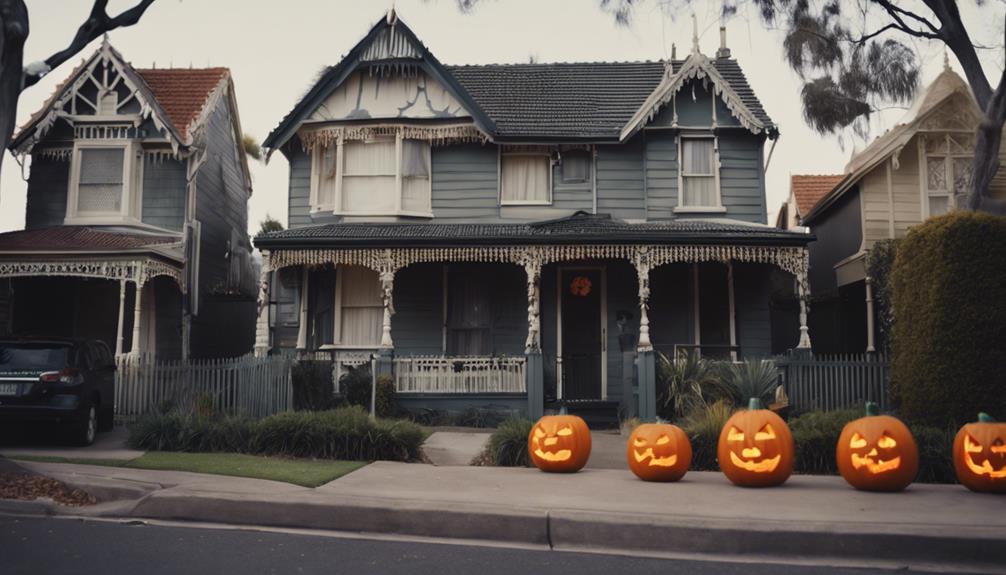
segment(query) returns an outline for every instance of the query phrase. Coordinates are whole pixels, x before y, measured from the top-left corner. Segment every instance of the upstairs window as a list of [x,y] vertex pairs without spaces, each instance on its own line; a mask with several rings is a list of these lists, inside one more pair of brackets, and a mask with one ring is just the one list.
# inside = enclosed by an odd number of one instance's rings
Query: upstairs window
[[592,158],[590,152],[581,150],[563,152],[561,162],[562,183],[584,183],[591,181],[591,172]]
[[350,140],[316,149],[313,155],[311,202],[313,210],[348,215],[404,215],[429,216],[431,211],[430,144],[424,141],[399,139],[387,137],[368,140]]
[[688,208],[720,208],[717,152],[714,138],[700,137],[682,137],[680,141],[681,145],[681,191],[679,201],[679,207]]
[[924,177],[929,217],[943,214],[962,205],[973,180],[973,143],[969,140],[948,135],[935,138],[924,138],[925,148]]
[[516,153],[502,152],[500,164],[501,191],[500,200],[502,205],[539,205],[551,203],[551,156],[547,153],[515,152]]
[[132,143],[78,141],[75,145],[71,170],[71,183],[67,206],[67,220],[85,223],[117,223],[129,218],[136,219],[142,164],[136,157],[136,149]]

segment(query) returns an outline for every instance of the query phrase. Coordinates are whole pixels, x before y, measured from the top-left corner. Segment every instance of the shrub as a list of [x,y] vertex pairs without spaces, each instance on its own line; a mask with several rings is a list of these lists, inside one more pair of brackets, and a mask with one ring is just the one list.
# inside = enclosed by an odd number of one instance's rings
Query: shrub
[[[340,386],[345,392],[346,400],[348,404],[362,407],[369,412],[371,401],[371,386],[372,382],[370,365],[363,365],[355,368],[351,368],[340,380]],[[395,414],[397,408],[395,398],[396,393],[393,377],[386,373],[378,377],[375,401],[376,414],[380,417],[389,417]]]
[[864,416],[862,408],[851,408],[845,410],[828,412],[820,411],[809,412],[793,419],[789,423],[795,445],[795,457],[794,466],[797,473],[820,474],[837,474],[836,449],[841,431],[847,423]]
[[528,440],[533,424],[530,420],[522,418],[511,418],[501,423],[495,432],[490,436],[486,449],[488,464],[497,466],[520,467],[518,466],[529,467],[531,463],[527,448]]
[[778,371],[773,361],[757,359],[748,359],[741,363],[726,364],[723,369],[723,379],[732,392],[735,405],[739,407],[747,405],[751,398],[758,398],[763,405],[771,405],[775,400],[775,392],[778,385]]
[[877,331],[875,342],[876,349],[882,351],[888,351],[893,324],[893,313],[891,276],[898,247],[902,243],[902,238],[877,241],[868,252],[866,263],[866,273],[871,278]]
[[283,412],[257,422],[247,418],[234,416],[215,418],[177,412],[146,415],[131,426],[127,443],[131,448],[155,451],[220,452],[238,452],[297,457],[355,460],[387,460],[408,461],[418,459],[426,433],[419,426],[407,421],[371,420],[368,413],[358,406],[324,411]]
[[952,445],[957,430],[950,428],[946,429],[921,425],[909,425],[919,450],[919,471],[915,481],[923,483],[957,483],[956,474],[952,458]]
[[295,410],[305,410],[318,411],[334,408],[336,402],[334,396],[332,382],[332,363],[328,361],[302,360],[295,363],[291,371],[291,376],[293,391],[293,406]]
[[1002,304],[1006,286],[1006,217],[959,211],[928,220],[912,229],[898,249],[892,277],[895,318],[893,338],[891,394],[904,418],[912,422],[944,428],[966,422],[977,412],[985,411],[1000,419],[1006,417],[1006,389],[1002,375],[1006,367],[1006,305]]
[[657,353],[656,360],[657,373],[656,377],[658,414],[663,420],[676,421],[694,410],[715,402],[730,395],[730,389],[725,386],[716,364],[701,357],[696,352],[688,352],[673,360],[661,353]]
[[689,414],[682,422],[681,426],[688,436],[692,446],[693,456],[691,470],[714,471],[719,470],[717,459],[717,444],[721,430],[734,411],[733,405],[728,401],[720,401],[713,404],[700,407]]

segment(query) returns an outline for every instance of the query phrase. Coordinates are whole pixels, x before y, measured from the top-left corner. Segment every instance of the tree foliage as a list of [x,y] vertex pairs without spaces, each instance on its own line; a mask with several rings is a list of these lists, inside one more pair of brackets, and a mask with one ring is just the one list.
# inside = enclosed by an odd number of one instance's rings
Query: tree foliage
[[268,214],[266,214],[265,218],[261,221],[260,226],[259,234],[263,234],[272,232],[283,231],[284,227],[282,223]]

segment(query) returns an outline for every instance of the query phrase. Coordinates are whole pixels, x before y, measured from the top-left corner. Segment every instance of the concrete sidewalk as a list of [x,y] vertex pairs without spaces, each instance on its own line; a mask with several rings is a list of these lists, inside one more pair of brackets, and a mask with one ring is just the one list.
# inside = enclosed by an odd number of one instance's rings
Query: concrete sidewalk
[[1001,572],[1006,559],[1006,502],[1000,497],[972,493],[959,486],[915,485],[900,495],[856,492],[837,477],[795,476],[783,487],[757,490],[734,487],[719,473],[692,472],[675,485],[639,482],[628,470],[587,469],[574,475],[549,475],[533,469],[453,467],[377,462],[316,489],[259,480],[61,464],[21,463],[30,469],[87,489],[92,482],[142,486],[143,494],[131,501],[89,509],[53,510],[49,512],[315,529],[541,545],[561,549],[585,549],[648,554],[713,555],[717,557],[851,565],[948,569],[957,571]]
[[128,429],[122,425],[108,432],[99,432],[92,445],[84,447],[62,444],[50,435],[42,435],[36,438],[28,437],[19,437],[15,444],[7,445],[0,445],[0,455],[9,457],[32,456],[69,458],[118,460],[127,461],[141,456],[146,452],[129,449],[126,445],[128,434]]

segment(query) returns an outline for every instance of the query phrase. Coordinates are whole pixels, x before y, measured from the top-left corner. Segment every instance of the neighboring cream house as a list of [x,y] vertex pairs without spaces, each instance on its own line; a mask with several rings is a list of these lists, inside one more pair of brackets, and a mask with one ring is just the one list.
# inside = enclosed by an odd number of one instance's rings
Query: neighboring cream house
[[[947,66],[934,81],[926,87],[899,123],[850,159],[842,179],[802,219],[802,225],[808,226],[818,239],[810,245],[810,281],[813,300],[810,322],[811,330],[816,333],[814,348],[818,353],[849,353],[875,350],[874,323],[871,281],[866,272],[866,255],[877,241],[905,236],[909,228],[932,216],[942,214],[962,206],[971,180],[975,133],[981,114],[966,82]],[[1001,170],[992,183],[991,195],[998,198],[1006,197],[1006,177]]]

